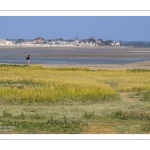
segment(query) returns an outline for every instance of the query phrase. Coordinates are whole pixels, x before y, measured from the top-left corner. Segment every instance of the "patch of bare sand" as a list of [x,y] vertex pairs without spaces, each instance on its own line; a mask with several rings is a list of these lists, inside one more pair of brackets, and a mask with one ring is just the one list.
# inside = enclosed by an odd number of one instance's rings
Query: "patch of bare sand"
[[117,133],[115,128],[117,127],[115,126],[122,124],[119,122],[96,122],[92,121],[94,122],[90,122],[90,126],[83,131],[82,134],[116,134]]
[[133,94],[134,96],[135,92],[121,92],[120,95],[122,98],[123,102],[134,102],[138,100],[136,98],[132,96]]
[[150,61],[146,61],[144,62],[140,62],[128,64],[123,65],[109,64],[110,65],[106,64],[92,65],[77,65],[61,64],[42,64],[43,67],[50,68],[88,68],[94,70],[120,70],[135,69],[146,69],[150,70]]

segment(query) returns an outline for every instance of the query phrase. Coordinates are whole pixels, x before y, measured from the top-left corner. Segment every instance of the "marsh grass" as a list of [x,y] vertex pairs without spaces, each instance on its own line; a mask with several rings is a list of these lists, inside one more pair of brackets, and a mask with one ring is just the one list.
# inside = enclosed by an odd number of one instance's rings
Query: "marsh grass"
[[[59,119],[54,117],[53,116],[52,114],[50,118],[46,117],[45,117],[39,114],[31,115],[26,115],[22,112],[20,115],[16,116],[15,116],[12,114],[5,111],[4,111],[2,116],[0,116],[1,120],[0,118],[1,124],[2,122],[0,129],[3,131],[0,131],[0,133],[15,133],[31,133],[29,134],[42,133],[44,132],[49,133],[73,133],[73,134],[81,132],[83,127],[86,126],[88,126],[88,123],[80,119],[73,119],[67,118],[65,115]],[[6,127],[12,127],[13,130],[11,132],[8,130],[5,131],[4,129],[10,129]]]
[[[109,71],[105,70],[96,70],[72,68],[43,68],[40,66],[34,66],[4,65],[0,65],[0,123],[4,126],[14,126],[12,133],[83,133],[92,130],[91,133],[95,133],[92,129],[98,128],[98,133],[103,133],[102,123],[103,127],[108,129],[113,128],[113,133],[149,133],[150,131],[149,127],[150,113],[150,102],[149,104],[150,96],[150,71],[138,69],[134,70]],[[136,94],[130,95],[131,100],[132,96],[137,101],[123,101],[120,92],[132,92]]]
[[[15,104],[14,106],[8,105],[4,105],[3,111],[0,114],[0,121],[3,126],[12,126],[14,127],[12,132],[0,132],[1,133],[33,133],[31,134],[38,133],[59,133],[59,134],[63,133],[70,134],[74,133],[76,134],[85,131],[87,132],[92,126],[93,122],[97,122],[97,126],[102,129],[102,123],[106,129],[111,127],[117,133],[149,133],[149,126],[148,128],[150,117],[150,104],[143,102],[138,101],[137,105],[134,101],[132,104],[120,102],[107,102],[98,104],[86,105],[78,105],[68,106],[59,104],[59,105],[42,106],[20,105],[19,110],[15,109],[18,107]],[[97,133],[103,133],[103,130],[100,131]],[[95,133],[92,129],[91,133]],[[93,129],[95,128],[94,125]]]
[[140,101],[150,102],[150,89],[143,91],[139,91],[136,95],[138,96]]
[[97,71],[84,68],[83,69],[73,68],[63,69],[65,68],[43,68],[40,66],[21,66],[15,65],[17,66],[2,65],[0,68],[0,73],[1,77],[0,82],[0,100],[3,102],[26,103],[41,102],[50,102],[54,103],[57,102],[72,101],[76,101],[86,103],[86,102],[109,101],[119,100],[119,92],[135,92],[150,89],[150,72],[147,70],[142,70],[138,69],[134,70],[119,71],[115,71],[97,70]]
[[148,112],[142,111],[144,112],[134,111],[127,111],[117,110],[111,114],[111,117],[114,118],[122,119],[127,120],[133,120],[131,119],[136,120],[150,120],[150,112],[146,113]]
[[116,90],[110,85],[103,82],[101,83],[97,82],[93,75],[94,71],[87,69],[49,69],[43,68],[39,66],[30,67],[20,66],[7,66],[3,65],[5,66],[1,66],[0,71],[1,77],[3,73],[3,76],[0,80],[0,97],[1,101],[6,102],[25,102],[52,102],[52,103],[64,101],[79,101],[85,103],[89,101],[93,102],[98,101],[111,101],[118,100],[119,96]]

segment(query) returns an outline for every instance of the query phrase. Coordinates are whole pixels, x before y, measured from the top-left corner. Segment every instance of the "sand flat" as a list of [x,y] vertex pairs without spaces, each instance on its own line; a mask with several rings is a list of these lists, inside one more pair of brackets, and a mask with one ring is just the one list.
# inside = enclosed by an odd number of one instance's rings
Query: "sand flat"
[[26,57],[29,53],[31,56],[31,65],[42,65],[43,67],[64,68],[88,68],[98,70],[96,69],[110,70],[114,70],[135,69],[150,69],[150,48],[146,48],[126,47],[54,47],[20,47],[4,47],[0,46],[0,63],[19,64],[26,64]]
[[150,61],[146,61],[144,62],[140,62],[128,64],[122,65],[116,65],[114,64],[110,65],[106,64],[100,65],[102,64],[98,65],[75,65],[61,64],[63,65],[57,64],[42,64],[43,67],[50,68],[88,68],[94,70],[120,70],[135,69],[146,69],[150,70]]

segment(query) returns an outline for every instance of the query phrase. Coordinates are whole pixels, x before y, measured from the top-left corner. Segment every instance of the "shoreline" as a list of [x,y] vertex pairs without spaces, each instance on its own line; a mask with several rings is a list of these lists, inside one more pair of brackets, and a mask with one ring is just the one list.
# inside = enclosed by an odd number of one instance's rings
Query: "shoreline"
[[[135,48],[137,47],[129,46],[94,46],[86,45],[82,46],[70,45],[66,46],[68,45],[0,45],[0,48]],[[144,47],[142,48],[146,48],[148,47]]]
[[113,51],[114,50],[125,50],[129,51],[130,49],[131,51],[135,50],[133,51],[138,50],[136,51],[147,50],[145,51],[150,52],[150,47],[142,47],[126,46],[89,46],[91,45],[83,46],[60,46],[54,45],[56,46],[46,45],[47,46],[43,45],[35,45],[37,46],[33,45],[0,45],[0,50],[7,49],[13,49],[11,50],[17,49],[15,50],[21,49],[19,50],[27,49],[31,49],[35,50],[38,49],[36,50],[40,49],[40,51],[42,47],[43,50],[56,50],[54,49],[59,50],[69,50],[84,49],[88,49],[86,50],[92,49],[99,50],[97,49],[102,50],[106,50],[104,49],[108,50],[108,49]]
[[[59,64],[37,64],[40,65],[45,68],[85,68],[93,70],[121,70],[136,69],[145,69],[150,70],[150,61],[145,61],[143,62],[139,62],[133,63],[122,65],[113,64],[111,65],[106,64],[92,65],[93,64],[89,65],[75,65],[61,64],[63,65]],[[35,64],[31,64],[30,66],[36,66]]]
[[[143,61],[145,62],[140,62],[125,64],[121,65],[115,64],[92,64],[84,65],[76,64],[78,65],[74,64],[31,64],[28,66],[42,66],[44,68],[84,68],[94,70],[125,70],[132,69],[130,70],[135,69],[143,69],[150,70],[150,61]],[[0,65],[10,65],[23,66],[27,64],[18,64],[4,63],[0,63]]]

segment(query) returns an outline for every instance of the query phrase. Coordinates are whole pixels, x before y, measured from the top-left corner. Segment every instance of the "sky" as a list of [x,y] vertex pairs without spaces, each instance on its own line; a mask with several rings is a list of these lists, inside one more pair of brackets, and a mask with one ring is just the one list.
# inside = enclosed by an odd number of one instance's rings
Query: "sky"
[[75,39],[76,36],[80,39],[86,39],[94,36],[97,39],[109,40],[126,41],[150,41],[150,16],[0,16],[0,39],[6,39],[4,38],[13,39],[33,39],[37,37],[42,37],[45,39],[51,39],[62,38],[66,40],[71,39]]

